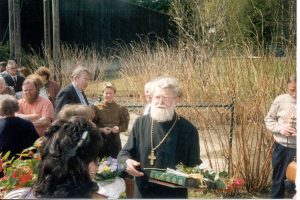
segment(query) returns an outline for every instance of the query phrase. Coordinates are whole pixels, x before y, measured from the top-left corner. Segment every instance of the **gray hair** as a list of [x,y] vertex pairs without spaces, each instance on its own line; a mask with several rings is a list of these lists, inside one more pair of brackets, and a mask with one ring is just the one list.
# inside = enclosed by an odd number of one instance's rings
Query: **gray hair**
[[8,60],[7,62],[6,69],[9,69],[11,65],[12,66],[16,66],[17,65],[16,61],[12,60]]
[[80,73],[86,72],[91,78],[91,73],[88,69],[81,66],[79,66],[74,70],[73,71],[71,75],[72,80],[73,79],[80,76],[82,74]]
[[179,83],[175,78],[167,76],[163,76],[158,78],[151,83],[151,88],[150,92],[152,96],[154,92],[157,88],[166,89],[171,89],[173,92],[175,97],[181,97],[182,95],[182,89],[179,84]]
[[0,98],[0,115],[2,116],[15,115],[13,114],[19,110],[19,107],[18,102],[16,98],[10,95],[6,95],[1,95]]

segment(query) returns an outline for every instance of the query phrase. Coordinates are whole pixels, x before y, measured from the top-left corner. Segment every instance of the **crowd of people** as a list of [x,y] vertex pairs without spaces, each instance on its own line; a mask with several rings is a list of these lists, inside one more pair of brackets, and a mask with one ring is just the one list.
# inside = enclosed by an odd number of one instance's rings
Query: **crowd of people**
[[[127,142],[122,149],[120,133],[127,131],[130,118],[127,108],[118,104],[115,100],[117,89],[114,84],[109,82],[103,83],[102,93],[103,99],[100,103],[92,104],[88,101],[85,91],[92,78],[90,71],[86,68],[79,66],[74,69],[70,77],[71,83],[62,88],[55,81],[51,80],[51,73],[47,67],[41,66],[32,73],[27,70],[19,70],[16,61],[8,60],[0,75],[0,152],[11,151],[11,157],[19,153],[24,149],[31,146],[37,138],[44,137],[41,149],[41,160],[37,181],[32,188],[22,189],[9,195],[11,197],[32,198],[104,198],[96,193],[98,186],[93,180],[100,158],[111,156],[126,164],[126,173],[134,178],[134,198],[188,198],[188,190],[184,188],[174,188],[154,183],[149,180],[150,169],[159,169],[174,168],[178,163],[190,167],[201,164],[200,153],[199,133],[194,125],[176,112],[176,106],[180,101],[182,94],[182,89],[176,78],[166,76],[154,79],[146,83],[144,89],[146,102],[143,114],[135,120]],[[295,155],[296,143],[296,127],[291,125],[291,120],[295,118],[296,106],[296,76],[291,76],[288,83],[288,94],[282,95],[276,98],[265,120],[267,128],[274,133],[275,144],[273,155],[273,175],[272,198],[283,198],[284,190],[285,170],[287,165]],[[1,61],[0,67],[5,64]]]

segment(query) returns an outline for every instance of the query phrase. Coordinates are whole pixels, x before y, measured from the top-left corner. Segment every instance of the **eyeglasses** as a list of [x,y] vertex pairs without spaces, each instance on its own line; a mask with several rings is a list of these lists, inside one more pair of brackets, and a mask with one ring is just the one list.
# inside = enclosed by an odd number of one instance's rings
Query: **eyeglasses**
[[162,100],[164,102],[170,102],[173,98],[174,100],[174,97],[160,96],[153,96],[153,98],[152,99],[156,101],[158,101]]

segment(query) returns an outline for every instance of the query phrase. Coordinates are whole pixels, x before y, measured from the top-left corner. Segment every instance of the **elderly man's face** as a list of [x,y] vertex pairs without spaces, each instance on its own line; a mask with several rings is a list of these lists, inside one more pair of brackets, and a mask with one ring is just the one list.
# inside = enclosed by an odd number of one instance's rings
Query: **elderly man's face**
[[90,77],[88,73],[86,72],[81,72],[78,77],[76,77],[74,81],[75,85],[80,91],[84,91],[87,87],[89,83],[91,78]]
[[166,88],[164,89],[160,88],[156,88],[153,94],[151,104],[151,108],[150,113],[152,118],[160,122],[168,121],[172,120],[173,116],[174,116],[175,108],[177,102],[177,98],[179,97],[175,97],[173,91],[170,89]]
[[28,83],[22,86],[23,95],[23,99],[24,98],[26,102],[31,103],[32,103],[38,98],[39,94],[35,85],[33,84],[35,83]]
[[163,108],[169,108],[173,106],[175,106],[176,100],[175,100],[176,98],[172,90],[167,88],[161,89],[163,88],[156,88],[153,94],[152,101],[152,105],[156,107]]
[[13,76],[17,75],[17,70],[18,72],[16,64],[10,64],[7,66],[7,70],[8,74],[11,74],[9,75]]

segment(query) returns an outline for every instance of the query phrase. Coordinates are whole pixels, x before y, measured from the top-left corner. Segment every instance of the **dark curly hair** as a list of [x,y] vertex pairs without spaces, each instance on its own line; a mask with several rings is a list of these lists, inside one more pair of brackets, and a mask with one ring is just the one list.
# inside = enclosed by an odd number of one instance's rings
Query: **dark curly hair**
[[34,187],[34,195],[38,198],[90,198],[93,192],[97,191],[98,189],[97,183],[92,181],[88,170],[88,166],[90,162],[97,161],[99,153],[103,145],[103,141],[99,129],[94,128],[90,122],[83,118],[79,117],[73,117],[68,120],[59,120],[53,123],[50,128],[46,131],[44,140],[40,150],[41,154],[41,162],[39,166],[39,170],[37,182]]

